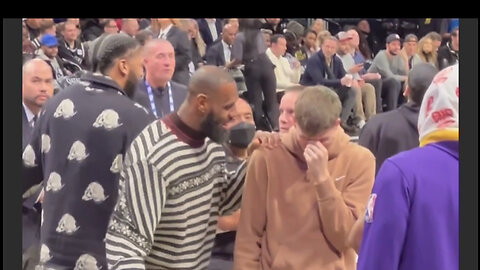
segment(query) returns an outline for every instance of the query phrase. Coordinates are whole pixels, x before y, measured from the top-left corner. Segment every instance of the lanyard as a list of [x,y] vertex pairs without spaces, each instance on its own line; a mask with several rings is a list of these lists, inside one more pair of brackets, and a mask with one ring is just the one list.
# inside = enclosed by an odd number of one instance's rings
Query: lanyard
[[[158,116],[154,99],[153,92],[149,84],[145,81],[145,83],[146,87],[150,102],[151,108],[157,119],[158,117]],[[174,110],[174,104],[173,99],[170,82],[167,82],[168,94],[169,102],[170,112],[173,112]],[[164,115],[163,110],[161,110],[162,114],[161,113],[162,118]]]

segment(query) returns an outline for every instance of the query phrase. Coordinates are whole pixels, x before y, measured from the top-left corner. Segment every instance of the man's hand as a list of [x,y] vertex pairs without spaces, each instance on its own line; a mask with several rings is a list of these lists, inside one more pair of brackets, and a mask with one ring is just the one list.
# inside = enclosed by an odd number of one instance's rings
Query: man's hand
[[294,62],[293,60],[292,67],[293,69],[297,69],[300,68],[301,65],[299,61],[295,60]]
[[371,80],[380,79],[381,77],[382,76],[378,73],[367,73],[362,76],[362,79],[367,80]]
[[353,74],[357,73],[361,70],[363,69],[363,63],[358,63],[360,64],[357,64],[351,67],[348,71],[348,73]]
[[314,142],[310,142],[306,147],[304,151],[304,156],[307,163],[308,168],[307,173],[307,179],[314,183],[318,183],[326,181],[330,179],[330,175],[328,169],[328,151],[320,142],[316,141]]
[[278,132],[277,132],[256,131],[255,135],[252,141],[249,146],[248,145],[247,151],[249,155],[260,146],[264,146],[270,149],[272,149],[276,147],[280,144],[280,136]]
[[351,87],[352,85],[353,79],[351,74],[347,74],[342,78],[341,78],[340,82],[342,86],[344,86]]
[[357,80],[357,83],[360,89],[365,86],[365,82],[362,78],[361,80]]

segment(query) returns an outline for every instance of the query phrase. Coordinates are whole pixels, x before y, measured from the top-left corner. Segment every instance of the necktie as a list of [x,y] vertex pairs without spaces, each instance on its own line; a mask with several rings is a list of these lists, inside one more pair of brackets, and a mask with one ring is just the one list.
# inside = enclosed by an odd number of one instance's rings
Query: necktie
[[38,117],[37,116],[36,114],[32,119],[31,121],[31,125],[33,128]]
[[230,62],[232,58],[231,53],[232,55],[232,45],[228,45],[229,57],[230,58],[226,60],[229,62]]

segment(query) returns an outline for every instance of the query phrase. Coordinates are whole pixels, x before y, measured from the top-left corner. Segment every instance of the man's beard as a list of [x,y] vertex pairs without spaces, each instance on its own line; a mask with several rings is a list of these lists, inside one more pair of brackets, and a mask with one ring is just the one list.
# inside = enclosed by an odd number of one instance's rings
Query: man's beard
[[390,50],[389,52],[390,54],[395,56],[395,55],[399,54],[397,52]]
[[124,91],[129,98],[132,98],[136,90],[136,88],[138,83],[138,79],[134,73],[133,72],[129,72],[126,83],[125,84]]
[[209,113],[203,122],[201,123],[200,128],[201,132],[204,134],[213,141],[217,143],[222,144],[227,141],[228,133],[221,125],[222,124],[215,121],[214,116],[212,112],[209,112]]

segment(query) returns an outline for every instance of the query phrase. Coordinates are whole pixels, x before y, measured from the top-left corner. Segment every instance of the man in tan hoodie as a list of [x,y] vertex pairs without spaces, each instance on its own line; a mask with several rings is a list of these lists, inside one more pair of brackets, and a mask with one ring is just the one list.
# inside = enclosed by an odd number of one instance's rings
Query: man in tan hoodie
[[365,148],[351,142],[340,126],[341,103],[337,95],[331,90],[322,86],[314,86],[303,89],[295,104],[295,126],[287,133],[281,135],[281,146],[271,149],[261,148],[254,152],[249,162],[246,184],[242,201],[242,211],[238,228],[234,254],[234,270],[319,270],[350,270],[355,268],[355,252],[346,245],[346,239],[354,223],[362,213],[373,184],[375,168],[374,156]]

